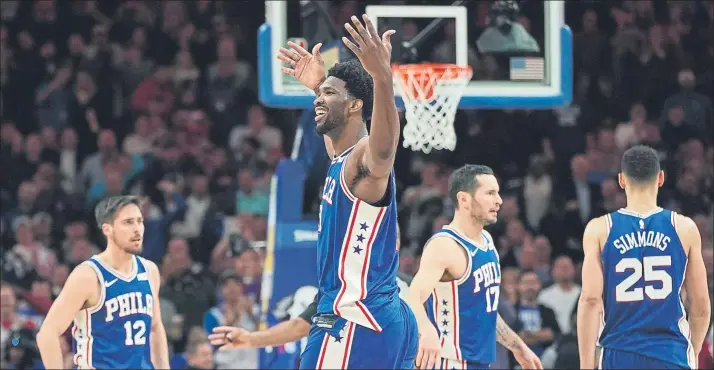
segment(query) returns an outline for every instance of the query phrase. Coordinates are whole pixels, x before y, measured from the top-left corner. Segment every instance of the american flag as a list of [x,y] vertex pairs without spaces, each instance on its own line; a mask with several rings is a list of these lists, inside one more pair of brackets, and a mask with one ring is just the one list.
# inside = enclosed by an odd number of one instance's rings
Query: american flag
[[544,77],[544,60],[540,57],[515,57],[510,59],[510,80],[542,80]]

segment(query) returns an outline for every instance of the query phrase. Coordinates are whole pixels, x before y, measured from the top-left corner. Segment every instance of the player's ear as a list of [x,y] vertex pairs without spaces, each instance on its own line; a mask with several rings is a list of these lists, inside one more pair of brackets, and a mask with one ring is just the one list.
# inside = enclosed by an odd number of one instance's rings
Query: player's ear
[[359,99],[355,99],[351,101],[348,108],[350,113],[357,113],[362,109],[363,105],[363,100]]
[[625,189],[625,182],[623,174],[621,173],[622,172],[618,173],[618,182],[619,186],[623,189]]
[[466,192],[461,191],[457,193],[457,199],[459,203],[459,208],[461,208],[461,204],[465,205],[468,204],[469,198],[470,195]]
[[112,226],[106,223],[103,223],[101,229],[102,229],[102,233],[108,238],[111,233],[111,230]]
[[665,175],[663,170],[660,170],[659,174],[658,175],[658,187],[662,187],[664,183],[665,179]]

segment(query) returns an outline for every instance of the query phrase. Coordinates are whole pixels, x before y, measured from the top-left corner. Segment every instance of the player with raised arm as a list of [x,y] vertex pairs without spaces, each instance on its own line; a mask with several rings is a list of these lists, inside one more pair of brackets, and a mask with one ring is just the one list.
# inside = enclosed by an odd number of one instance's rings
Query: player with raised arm
[[73,321],[72,335],[75,346],[74,364],[80,369],[169,369],[167,337],[161,318],[159,303],[160,274],[155,264],[138,256],[142,249],[144,226],[138,198],[131,196],[119,196],[103,199],[95,208],[96,222],[107,240],[107,247],[103,252],[78,265],[68,278],[61,292],[48,313],[37,336],[37,341],[44,367],[48,369],[64,368],[59,338]]
[[483,227],[495,223],[502,200],[499,194],[499,186],[491,168],[480,165],[466,165],[456,170],[451,176],[449,182],[449,195],[455,207],[455,212],[452,222],[435,233],[424,248],[419,269],[410,286],[408,300],[417,318],[420,337],[416,366],[421,369],[441,368],[446,369],[487,369],[496,359],[496,341],[513,352],[516,359],[524,369],[542,369],[540,361],[517,334],[503,321],[498,313],[501,274],[498,254],[490,234]]
[[[417,348],[416,322],[410,309],[398,296],[396,277],[398,266],[398,252],[395,247],[397,231],[397,212],[393,166],[400,134],[400,123],[394,100],[393,80],[390,63],[391,55],[390,37],[395,31],[388,30],[380,37],[371,21],[364,15],[364,26],[355,15],[345,27],[355,42],[343,37],[343,42],[360,60],[338,63],[325,74],[324,62],[319,52],[320,44],[316,45],[311,53],[294,43],[289,43],[290,49],[281,48],[278,58],[289,66],[281,69],[315,92],[316,132],[324,137],[328,153],[332,158],[323,191],[318,224],[318,277],[319,299],[317,311],[301,363],[301,368],[406,368],[412,366]],[[371,132],[368,136],[366,121],[371,116]]]
[[[626,191],[627,207],[592,220],[587,225],[583,238],[584,253],[582,291],[578,306],[577,327],[581,369],[593,369],[596,365],[596,343],[599,331],[599,343],[602,348],[599,367],[605,369],[643,369],[696,368],[696,359],[704,341],[709,324],[711,310],[699,232],[692,219],[657,206],[657,194],[664,181],[657,152],[645,146],[636,146],[627,150],[622,157],[622,171],[618,176],[619,184]],[[682,287],[686,288],[689,305],[688,319],[680,294]]]

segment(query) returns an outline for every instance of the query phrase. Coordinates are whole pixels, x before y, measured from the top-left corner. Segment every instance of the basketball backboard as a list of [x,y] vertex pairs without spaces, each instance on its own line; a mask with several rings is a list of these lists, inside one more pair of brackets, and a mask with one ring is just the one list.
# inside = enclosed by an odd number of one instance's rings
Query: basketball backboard
[[[393,64],[430,62],[472,65],[475,71],[459,103],[460,109],[501,108],[546,109],[569,104],[572,99],[572,33],[564,22],[565,2],[536,0],[508,1],[495,1],[509,5],[518,4],[518,12],[509,16],[517,21],[509,28],[498,28],[495,23],[485,23],[483,17],[490,7],[490,19],[495,19],[492,2],[472,1],[460,1],[450,6],[439,0],[397,1],[400,5],[393,5],[394,1],[361,1],[354,9],[357,15],[364,13],[370,17],[380,31],[392,28],[398,32],[393,39]],[[330,20],[335,18],[329,2],[309,1],[272,1],[266,0],[266,22],[260,29],[258,35],[258,51],[260,100],[267,106],[279,108],[313,108],[314,93],[280,71],[281,63],[276,58],[279,48],[285,46],[289,38],[306,44],[308,49],[319,42],[323,42],[322,52],[328,68],[339,61],[352,57],[340,40],[341,36],[350,36],[344,31],[343,24],[333,24]],[[411,40],[426,28],[433,28],[432,32],[425,31],[424,41],[415,47],[417,54],[409,53],[401,42]],[[518,50],[503,48],[514,41],[523,43]],[[436,19],[444,19],[440,24],[428,24]],[[399,107],[404,106],[398,95],[396,101]]]

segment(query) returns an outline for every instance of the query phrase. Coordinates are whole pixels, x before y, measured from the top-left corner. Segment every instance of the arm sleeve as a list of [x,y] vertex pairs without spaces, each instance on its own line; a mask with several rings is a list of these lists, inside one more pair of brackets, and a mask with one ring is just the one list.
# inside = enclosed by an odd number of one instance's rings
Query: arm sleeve
[[298,316],[302,319],[311,325],[312,323],[311,317],[317,313],[317,294],[314,299],[313,302]]

